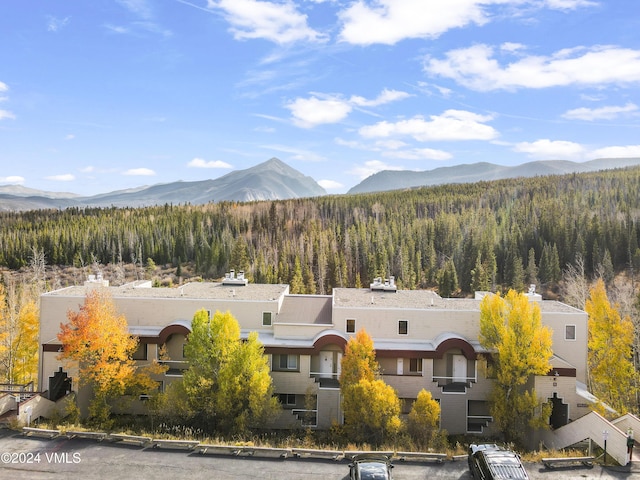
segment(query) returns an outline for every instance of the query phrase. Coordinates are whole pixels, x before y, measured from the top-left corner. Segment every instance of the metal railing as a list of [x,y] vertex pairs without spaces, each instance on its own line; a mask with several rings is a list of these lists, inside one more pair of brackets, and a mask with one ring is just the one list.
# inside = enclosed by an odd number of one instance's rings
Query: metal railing
[[189,361],[167,360],[158,360],[159,365],[165,365],[169,367],[165,374],[165,375],[170,376],[183,376],[183,371],[189,368]]
[[293,415],[295,415],[302,423],[302,427],[317,427],[317,417],[318,409],[292,409],[291,411]]
[[321,388],[339,388],[339,374],[335,373],[310,372],[309,376],[314,379],[315,382],[319,384]]

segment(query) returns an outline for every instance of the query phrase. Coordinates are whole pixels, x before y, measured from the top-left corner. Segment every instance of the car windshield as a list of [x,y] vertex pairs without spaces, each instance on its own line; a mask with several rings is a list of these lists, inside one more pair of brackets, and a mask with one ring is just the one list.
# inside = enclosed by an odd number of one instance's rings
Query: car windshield
[[388,480],[387,467],[385,463],[379,462],[368,462],[364,463],[360,463],[359,466],[360,480]]

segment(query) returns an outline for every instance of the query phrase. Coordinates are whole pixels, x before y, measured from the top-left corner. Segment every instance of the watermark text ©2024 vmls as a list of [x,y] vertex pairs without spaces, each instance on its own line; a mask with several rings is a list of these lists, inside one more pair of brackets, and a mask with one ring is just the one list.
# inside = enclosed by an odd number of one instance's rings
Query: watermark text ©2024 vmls
[[81,463],[81,456],[79,452],[46,452],[42,453],[38,452],[5,452],[0,454],[0,462],[3,464],[37,464],[41,463],[58,464],[76,464]]

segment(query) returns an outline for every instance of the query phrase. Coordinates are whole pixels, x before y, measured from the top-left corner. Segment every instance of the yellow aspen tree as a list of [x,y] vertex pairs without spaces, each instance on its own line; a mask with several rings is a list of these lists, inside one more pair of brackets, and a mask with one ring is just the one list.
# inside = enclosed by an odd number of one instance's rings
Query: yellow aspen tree
[[348,342],[341,364],[340,386],[342,394],[342,407],[345,419],[345,425],[347,433],[352,440],[358,442],[366,442],[378,445],[398,434],[402,428],[402,423],[400,417],[400,402],[394,389],[379,378],[380,367],[376,359],[373,340],[363,328],[353,337]]
[[632,349],[634,330],[633,324],[629,317],[622,318],[616,306],[612,306],[609,301],[603,279],[599,279],[591,289],[585,305],[585,310],[589,316],[588,347],[589,385],[591,393],[597,396],[600,400],[614,409],[620,414],[626,413],[633,404],[635,397],[636,374],[632,361]]
[[495,424],[508,441],[523,442],[527,427],[546,427],[550,413],[550,405],[538,399],[533,389],[527,389],[526,384],[532,376],[547,374],[551,367],[550,360],[552,356],[552,331],[547,327],[542,325],[540,307],[534,302],[530,302],[527,296],[511,289],[504,297],[497,295],[488,295],[483,298],[480,307],[480,344],[491,353],[492,360],[489,367],[495,378],[490,400],[490,408]]
[[109,400],[124,394],[134,375],[135,367],[132,356],[137,347],[137,339],[128,333],[126,318],[117,312],[116,307],[107,291],[96,289],[88,293],[83,304],[78,311],[69,311],[67,315],[70,322],[61,325],[58,337],[63,346],[60,359],[77,366],[80,385],[89,385],[93,391],[93,397],[89,406],[89,417],[91,421],[103,426],[109,425],[110,405]]
[[3,381],[15,384],[26,384],[37,379],[39,332],[39,313],[36,300],[36,294],[24,285],[19,285],[9,277],[6,277],[6,287],[0,283],[0,371],[0,377]]
[[422,389],[417,396],[408,415],[407,424],[407,429],[410,436],[418,446],[424,448],[429,447],[437,430],[441,411],[440,404],[434,399],[429,391]]
[[193,419],[206,429],[227,435],[247,433],[250,428],[261,426],[279,410],[278,400],[273,395],[273,388],[268,360],[255,332],[250,333],[246,341],[241,340],[239,323],[230,312],[222,313],[217,311],[210,320],[207,310],[199,310],[192,319],[192,329],[185,346],[185,355],[189,362],[189,368],[185,373],[183,379],[184,390],[189,400],[190,408],[195,415]]
[[374,380],[379,373],[380,368],[376,358],[373,341],[365,329],[361,329],[356,333],[355,337],[350,338],[346,346],[344,355],[341,362],[341,370],[340,381],[341,385],[348,385],[357,383],[360,379]]
[[21,306],[18,317],[18,329],[17,334],[14,338],[11,347],[14,353],[13,370],[10,376],[11,383],[26,384],[37,380],[38,367],[39,337],[39,310],[34,300],[29,300]]
[[0,382],[10,382],[9,376],[10,352],[11,339],[10,334],[10,319],[6,301],[6,291],[4,285],[0,282],[0,369]]

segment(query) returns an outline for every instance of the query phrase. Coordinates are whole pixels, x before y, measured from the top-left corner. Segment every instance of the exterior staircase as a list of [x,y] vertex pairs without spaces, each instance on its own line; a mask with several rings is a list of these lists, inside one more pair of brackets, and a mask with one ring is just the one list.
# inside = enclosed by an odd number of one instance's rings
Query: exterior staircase
[[55,412],[61,413],[66,410],[68,395],[63,396],[56,401],[52,401],[47,398],[47,392],[39,392],[35,391],[33,382],[24,385],[18,384],[0,384],[0,424],[8,424],[14,422],[18,422],[24,425],[27,425],[41,417],[48,418]]
[[540,432],[540,440],[548,449],[562,449],[588,439],[604,449],[606,444],[607,457],[615,459],[618,464],[623,466],[628,465],[630,461],[627,444],[629,428],[640,436],[640,419],[630,414],[627,414],[612,421],[608,420],[596,412],[590,413],[562,427],[552,430]]

